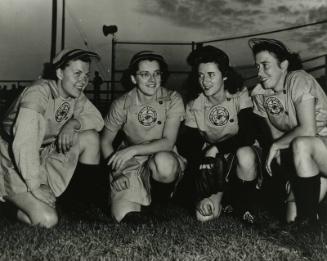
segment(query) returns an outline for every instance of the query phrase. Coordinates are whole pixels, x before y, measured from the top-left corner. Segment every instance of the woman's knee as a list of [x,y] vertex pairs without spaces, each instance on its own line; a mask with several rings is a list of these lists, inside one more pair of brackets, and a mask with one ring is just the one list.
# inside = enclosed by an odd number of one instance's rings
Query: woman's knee
[[177,177],[178,175],[179,163],[176,157],[173,153],[169,152],[160,152],[155,154],[153,158],[151,159],[152,163],[150,163],[150,168],[152,165],[152,168],[153,178],[160,182],[167,183],[173,182]]
[[98,150],[100,149],[100,141],[99,134],[97,131],[93,130],[87,130],[79,133],[79,141],[80,147],[84,149],[88,149],[92,148]]
[[256,155],[252,148],[250,147],[241,147],[243,148],[239,148],[236,153],[237,161],[238,168],[242,170],[241,172],[245,175],[246,173],[247,178],[255,178],[256,174]]
[[80,156],[79,160],[84,163],[87,164],[98,164],[100,159],[100,140],[98,132],[94,130],[88,130],[80,133],[79,136]]
[[292,141],[291,145],[293,153],[293,154],[295,158],[304,155],[309,155],[310,153],[312,141],[310,138],[306,137],[297,137]]

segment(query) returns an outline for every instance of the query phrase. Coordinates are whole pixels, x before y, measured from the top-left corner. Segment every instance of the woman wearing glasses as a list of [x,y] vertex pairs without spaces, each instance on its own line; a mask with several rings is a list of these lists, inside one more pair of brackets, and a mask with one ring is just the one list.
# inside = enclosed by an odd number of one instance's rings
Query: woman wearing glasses
[[[192,137],[192,141],[202,139],[203,144],[193,149],[193,156],[185,150],[185,155],[188,159],[194,157],[195,153],[201,154],[198,159],[191,160],[190,164],[197,165],[189,168],[194,170],[197,195],[196,216],[199,221],[205,222],[219,217],[222,211],[222,199],[226,186],[225,181],[230,180],[231,192],[236,199],[232,202],[234,208],[242,220],[250,224],[254,223],[256,218],[256,206],[255,201],[257,188],[259,188],[262,181],[259,169],[258,158],[259,152],[258,147],[254,146],[254,133],[252,121],[252,101],[240,75],[229,65],[229,58],[225,52],[212,46],[205,46],[194,51],[188,56],[188,61],[192,68],[192,83],[199,91],[198,97],[188,103],[186,108],[185,131],[185,136]],[[217,177],[212,179],[208,176]],[[228,174],[233,171],[233,175]]]
[[[184,118],[185,113],[182,98],[177,92],[168,90],[162,86],[168,75],[167,64],[162,56],[150,51],[143,51],[134,55],[125,74],[126,78],[124,82],[134,86],[131,90],[113,102],[105,119],[105,127],[103,132],[101,145],[104,158],[108,159],[107,163],[110,167],[111,193],[111,214],[119,223],[125,216],[124,220],[133,219],[141,210],[141,206],[148,206],[154,200],[166,200],[171,197],[184,169],[184,159],[176,153],[175,143],[180,123]],[[124,139],[117,149],[114,148],[113,142],[120,130],[124,133]]]
[[326,125],[327,121],[325,113],[327,109],[327,98],[321,87],[312,76],[301,69],[301,62],[298,55],[289,51],[284,44],[277,40],[260,38],[249,39],[249,44],[252,50],[257,68],[260,82],[254,89],[252,93],[254,100],[254,112],[264,117],[270,127],[274,140],[269,151],[266,163],[267,172],[271,175],[273,167],[272,161],[283,167],[294,161],[295,172],[288,168],[286,188],[288,193],[286,212],[286,221],[291,222],[295,220],[298,225],[317,224],[318,205],[326,193],[327,185],[325,178],[327,174],[327,129]]

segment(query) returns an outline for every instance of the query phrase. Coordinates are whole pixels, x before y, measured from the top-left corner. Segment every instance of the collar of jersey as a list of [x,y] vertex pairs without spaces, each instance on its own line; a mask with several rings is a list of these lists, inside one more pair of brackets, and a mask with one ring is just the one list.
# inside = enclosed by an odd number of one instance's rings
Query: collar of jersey
[[[127,108],[134,105],[134,106],[141,105],[141,104],[137,98],[136,88],[134,88],[128,93],[127,94],[124,107]],[[160,87],[157,92],[156,95],[156,97],[154,101],[164,101],[170,99],[168,91],[163,87]]]

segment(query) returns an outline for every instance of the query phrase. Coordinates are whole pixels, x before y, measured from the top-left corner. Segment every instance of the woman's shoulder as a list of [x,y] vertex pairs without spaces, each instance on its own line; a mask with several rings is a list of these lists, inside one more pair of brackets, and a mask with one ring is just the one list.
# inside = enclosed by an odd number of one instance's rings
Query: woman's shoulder
[[314,79],[314,77],[310,74],[303,70],[297,70],[289,72],[287,77],[289,80],[290,81],[299,81],[303,80],[305,81]]
[[205,98],[205,97],[201,92],[197,97],[191,100],[187,103],[187,107],[192,110],[194,109],[198,109],[201,108],[201,104],[202,105]]

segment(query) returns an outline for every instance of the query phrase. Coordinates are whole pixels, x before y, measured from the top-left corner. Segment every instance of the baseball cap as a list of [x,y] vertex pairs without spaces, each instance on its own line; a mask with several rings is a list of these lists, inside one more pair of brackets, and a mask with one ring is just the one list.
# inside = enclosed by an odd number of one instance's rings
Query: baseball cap
[[252,38],[248,40],[248,44],[251,49],[256,48],[254,47],[260,44],[264,44],[277,47],[279,49],[283,52],[288,53],[289,53],[289,51],[285,45],[281,42],[277,40],[273,39],[263,38]]
[[131,67],[138,63],[139,61],[146,60],[157,60],[155,61],[166,63],[163,57],[159,54],[152,51],[142,51],[137,53],[132,57],[132,58],[130,62],[129,67]]
[[227,54],[219,48],[209,45],[206,46],[202,46],[191,52],[187,59],[188,64],[192,66],[196,65],[200,60],[206,59],[206,57],[213,57],[220,61],[219,63],[220,63],[226,66],[229,66],[229,58]]
[[79,59],[77,58],[82,58],[86,57],[89,58],[93,58],[100,59],[99,55],[97,53],[80,49],[64,49],[57,54],[52,63],[55,68],[58,68],[65,63],[70,62],[68,61]]

